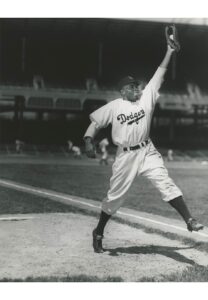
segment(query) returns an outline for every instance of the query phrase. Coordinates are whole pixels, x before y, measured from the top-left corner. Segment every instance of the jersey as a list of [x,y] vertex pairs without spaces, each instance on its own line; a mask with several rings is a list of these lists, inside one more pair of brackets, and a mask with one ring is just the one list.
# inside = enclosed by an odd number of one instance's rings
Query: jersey
[[137,102],[132,102],[119,98],[112,101],[90,114],[91,121],[95,123],[97,128],[102,128],[106,127],[110,124],[112,124],[112,140],[115,145],[125,147],[133,146],[149,138],[150,127],[152,115],[154,110],[155,104],[159,96],[158,92],[163,80],[166,69],[159,67],[143,91],[141,98]]

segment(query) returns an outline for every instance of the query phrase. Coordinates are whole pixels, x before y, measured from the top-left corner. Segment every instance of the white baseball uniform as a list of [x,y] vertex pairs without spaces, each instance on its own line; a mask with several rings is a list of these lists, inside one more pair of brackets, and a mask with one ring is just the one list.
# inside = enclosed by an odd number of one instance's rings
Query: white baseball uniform
[[[157,151],[149,137],[151,121],[156,101],[159,96],[158,92],[163,80],[166,69],[159,67],[143,91],[141,98],[137,102],[132,102],[119,98],[112,101],[90,114],[90,118],[97,128],[107,127],[111,122],[112,126],[112,139],[114,144],[118,146],[116,157],[112,169],[112,176],[110,180],[110,188],[105,199],[102,201],[102,210],[110,215],[116,212],[121,206],[127,197],[127,193],[135,177],[141,174],[150,180],[153,184],[160,192],[164,201],[169,201],[177,197],[183,195],[181,191],[169,176],[160,153]],[[130,147],[138,146],[141,148],[131,151]],[[88,136],[88,132],[86,132],[84,137]]]
[[72,142],[73,141],[68,140],[67,142],[68,144],[68,148],[70,152],[71,150],[74,154],[74,156],[79,157],[81,157],[81,150],[78,146],[74,146]]
[[81,151],[79,147],[77,146],[72,146],[72,150],[75,156],[81,156]]

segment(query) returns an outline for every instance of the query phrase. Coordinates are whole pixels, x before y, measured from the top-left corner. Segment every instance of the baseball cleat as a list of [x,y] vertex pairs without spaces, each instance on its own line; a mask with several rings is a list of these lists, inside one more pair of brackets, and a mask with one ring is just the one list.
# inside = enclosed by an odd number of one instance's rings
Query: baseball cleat
[[193,231],[198,231],[203,229],[204,227],[203,225],[197,222],[194,218],[190,218],[187,223],[187,229],[192,232]]
[[94,229],[92,234],[93,236],[93,244],[94,252],[99,253],[103,253],[104,251],[103,246],[102,248],[102,243],[103,235],[99,235],[96,233],[96,229]]

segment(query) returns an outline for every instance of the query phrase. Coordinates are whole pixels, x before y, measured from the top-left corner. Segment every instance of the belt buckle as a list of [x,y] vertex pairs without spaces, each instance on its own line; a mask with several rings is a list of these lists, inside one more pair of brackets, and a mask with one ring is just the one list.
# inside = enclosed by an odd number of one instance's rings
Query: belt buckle
[[123,150],[125,152],[130,152],[130,147],[124,147]]
[[136,149],[134,150],[139,149],[140,149],[146,146],[149,142],[149,140],[146,140],[142,142],[135,146],[131,147],[130,146],[122,148],[124,149],[124,151],[129,153],[131,151],[130,147],[131,148],[135,148],[133,149],[132,150]]

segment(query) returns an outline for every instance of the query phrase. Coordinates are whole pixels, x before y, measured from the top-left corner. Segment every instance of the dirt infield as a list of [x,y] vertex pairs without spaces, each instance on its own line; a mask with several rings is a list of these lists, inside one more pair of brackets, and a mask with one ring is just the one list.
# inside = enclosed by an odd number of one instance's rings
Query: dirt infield
[[145,277],[153,277],[159,280],[161,276],[170,274],[173,272],[180,272],[188,266],[195,265],[207,265],[207,254],[201,252],[178,241],[169,239],[157,234],[152,234],[146,233],[141,229],[136,229],[129,226],[112,221],[106,228],[106,237],[104,240],[104,247],[108,250],[102,255],[94,253],[92,249],[92,243],[91,232],[97,221],[94,217],[77,214],[66,213],[62,214],[52,214],[12,215],[12,219],[9,220],[9,216],[4,216],[5,220],[1,220],[0,239],[1,239],[0,250],[0,280],[5,278],[16,279],[24,279],[28,277],[39,277],[56,276],[60,277],[69,276],[95,276],[99,279],[105,281],[108,277],[115,278],[119,281],[132,282],[139,281]]
[[[124,207],[118,213],[118,217],[122,219],[124,223],[119,223],[113,218],[106,227],[104,245],[107,251],[101,255],[94,253],[92,247],[92,230],[98,221],[96,217],[77,213],[49,213],[0,215],[0,281],[6,280],[25,280],[29,277],[34,278],[42,278],[57,277],[61,280],[66,277],[75,278],[81,277],[86,281],[90,281],[94,278],[98,281],[120,281],[129,282],[144,281],[149,278],[159,281],[165,276],[175,273],[179,274],[189,266],[208,266],[207,253],[197,250],[195,246],[199,241],[208,242],[208,228],[199,233],[188,233],[182,220],[168,217],[130,208]],[[31,159],[31,157],[0,158],[2,166],[2,178],[0,182],[1,187],[25,194],[28,202],[29,195],[34,195],[80,208],[96,212],[100,211],[100,202],[72,195],[68,190],[63,192],[51,190],[54,185],[50,183],[50,189],[35,182],[35,183],[26,180],[30,173],[26,172],[22,178],[22,184],[15,181],[21,177],[17,171],[16,164],[24,163],[37,164],[44,164],[42,170],[46,171],[45,164],[78,165],[90,166],[98,164],[97,160],[92,161],[87,159],[83,160],[48,158],[39,157]],[[169,168],[201,168],[207,170],[207,166],[195,162],[179,163],[169,163]],[[142,226],[137,228],[127,225],[131,222]],[[191,246],[185,241],[186,238],[194,240]],[[15,168],[8,168],[4,163],[14,164]],[[166,232],[175,235],[174,240]],[[47,182],[49,177],[47,172],[43,172],[47,178]],[[40,178],[40,183],[46,178],[44,176]],[[145,228],[153,229],[152,231],[145,230]],[[66,180],[65,186],[70,183]],[[19,199],[22,194],[18,194]],[[181,238],[177,238],[178,233]],[[6,175],[4,176],[3,169]]]

